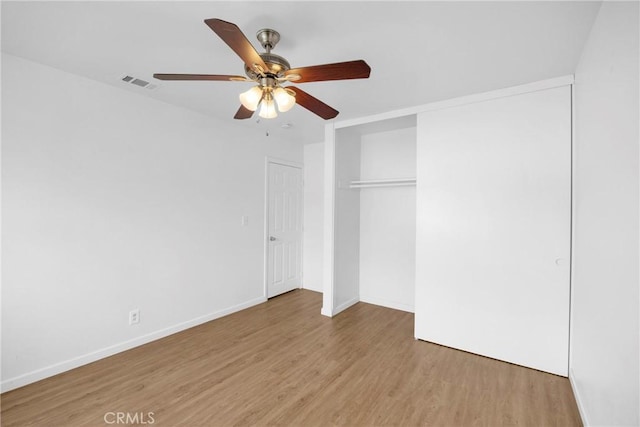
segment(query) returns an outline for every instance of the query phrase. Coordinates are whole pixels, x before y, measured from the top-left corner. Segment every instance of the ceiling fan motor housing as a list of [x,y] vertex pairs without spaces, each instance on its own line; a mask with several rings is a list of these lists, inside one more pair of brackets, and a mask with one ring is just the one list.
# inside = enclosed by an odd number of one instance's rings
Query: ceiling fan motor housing
[[[291,68],[289,62],[284,58],[278,55],[268,52],[258,54],[262,59],[269,69],[265,70],[267,74],[271,74],[277,77],[283,77],[285,72]],[[245,67],[245,73],[250,79],[255,80],[261,76],[255,71],[246,66]]]

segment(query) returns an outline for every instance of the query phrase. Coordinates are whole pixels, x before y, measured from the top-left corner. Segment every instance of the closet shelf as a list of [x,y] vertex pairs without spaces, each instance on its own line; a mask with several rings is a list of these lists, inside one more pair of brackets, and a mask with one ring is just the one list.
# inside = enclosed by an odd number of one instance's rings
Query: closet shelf
[[385,179],[367,180],[351,181],[349,187],[350,189],[361,188],[388,187],[403,186],[416,186],[416,178],[395,178],[393,179]]

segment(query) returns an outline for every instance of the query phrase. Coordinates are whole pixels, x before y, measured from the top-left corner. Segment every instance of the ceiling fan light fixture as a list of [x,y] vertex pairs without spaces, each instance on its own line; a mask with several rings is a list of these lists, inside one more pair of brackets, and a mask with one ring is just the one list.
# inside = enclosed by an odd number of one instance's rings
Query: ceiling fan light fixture
[[262,100],[261,105],[259,116],[263,118],[267,118],[268,119],[277,117],[276,105],[272,95],[269,93],[265,93],[264,99]]
[[247,91],[240,94],[239,97],[241,104],[246,108],[252,111],[256,110],[263,96],[263,92],[260,86],[255,86]]
[[281,87],[277,87],[273,92],[273,97],[277,104],[278,110],[281,112],[286,112],[290,110],[295,104],[295,92],[285,89]]

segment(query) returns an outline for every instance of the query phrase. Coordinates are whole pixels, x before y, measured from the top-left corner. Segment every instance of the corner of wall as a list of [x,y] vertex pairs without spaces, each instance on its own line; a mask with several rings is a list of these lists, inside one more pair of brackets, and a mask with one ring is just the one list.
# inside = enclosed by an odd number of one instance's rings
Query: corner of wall
[[583,400],[577,383],[572,369],[570,367],[569,372],[569,380],[574,396],[578,409],[583,425],[587,426],[591,425],[588,420],[587,414],[585,409]]

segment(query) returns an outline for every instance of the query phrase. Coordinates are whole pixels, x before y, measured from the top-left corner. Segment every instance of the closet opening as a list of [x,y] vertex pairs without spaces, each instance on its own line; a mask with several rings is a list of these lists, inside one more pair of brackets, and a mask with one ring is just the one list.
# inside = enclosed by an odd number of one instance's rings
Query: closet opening
[[335,129],[335,235],[333,306],[336,314],[359,301],[410,312],[414,312],[415,271],[416,198],[416,114],[397,118]]

